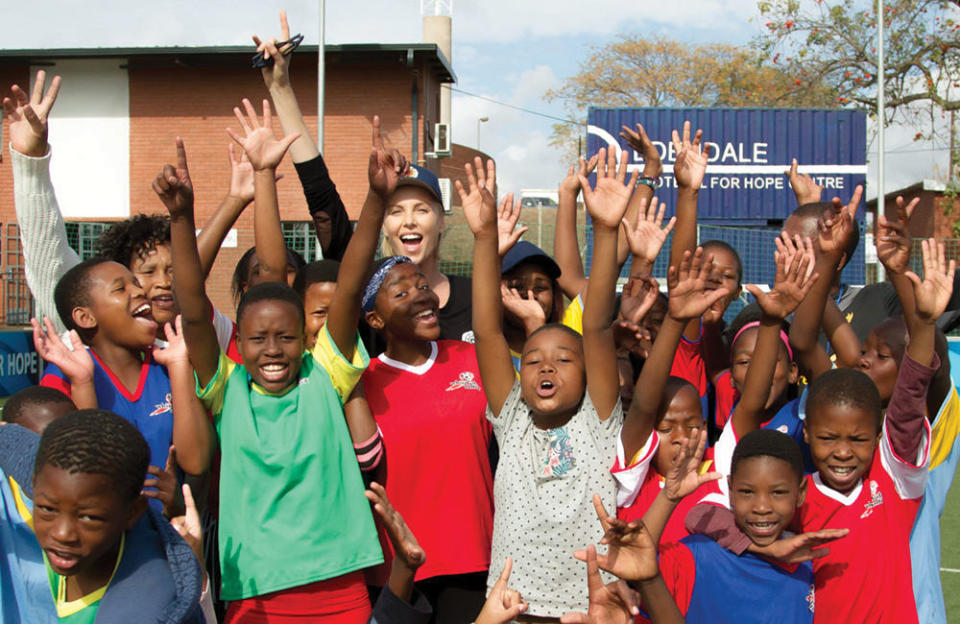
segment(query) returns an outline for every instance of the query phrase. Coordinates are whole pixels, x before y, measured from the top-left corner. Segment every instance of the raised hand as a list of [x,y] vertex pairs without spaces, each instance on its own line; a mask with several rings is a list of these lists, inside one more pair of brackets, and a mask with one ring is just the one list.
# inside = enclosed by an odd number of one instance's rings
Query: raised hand
[[794,158],[789,170],[783,172],[788,176],[790,185],[794,192],[797,199],[798,206],[810,203],[820,202],[823,188],[814,182],[814,181],[808,174],[802,174],[798,172],[798,160]]
[[370,187],[377,195],[386,200],[396,189],[399,179],[408,173],[409,165],[406,158],[398,150],[386,148],[381,132],[381,124],[379,116],[374,116],[372,124],[371,149],[368,165],[368,178]]
[[642,154],[644,161],[643,176],[653,178],[659,178],[662,173],[662,162],[660,154],[656,147],[648,137],[642,125],[637,122],[635,131],[626,126],[623,126],[619,136],[625,139],[629,147],[635,151]]
[[565,624],[629,624],[633,622],[635,614],[638,613],[636,595],[626,595],[624,584],[618,581],[605,585],[599,574],[600,567],[595,546],[591,543],[583,554],[582,560],[586,562],[588,583],[589,599],[588,613],[568,612],[561,617],[561,622]]
[[675,502],[692,493],[703,484],[720,479],[722,475],[718,472],[699,473],[704,451],[706,446],[707,431],[704,426],[697,434],[692,435],[681,443],[680,451],[673,459],[665,477],[663,489],[666,496],[670,501]]
[[[265,64],[261,71],[265,85],[268,90],[290,86],[289,75],[289,59],[281,53],[285,50],[280,50],[275,46],[279,41],[275,38],[269,38],[263,41],[255,34],[252,38],[257,47],[257,51],[263,53],[265,59],[273,59],[272,65]],[[288,41],[290,37],[290,30],[285,11],[280,11],[281,37],[280,41]]]
[[830,254],[838,257],[842,256],[851,240],[856,225],[855,218],[863,191],[862,185],[857,185],[849,203],[845,207],[839,198],[834,197],[832,201],[833,209],[818,221],[818,245],[822,253]]
[[234,107],[234,114],[244,132],[243,137],[227,127],[227,133],[244,149],[252,166],[255,171],[276,168],[292,143],[299,137],[299,133],[293,133],[278,140],[273,133],[271,108],[268,100],[263,99],[263,119],[261,123],[250,101],[244,97],[242,101],[246,116],[241,111],[239,107]]
[[[657,549],[643,522],[639,520],[628,523],[608,514],[599,496],[594,494],[593,503],[598,517],[605,532],[600,544],[608,545],[607,555],[597,554],[597,561],[600,568],[624,580],[633,582],[647,580],[658,575]],[[587,551],[579,550],[574,553],[574,557],[582,561],[587,561]]]
[[929,323],[934,322],[944,311],[952,293],[956,263],[952,258],[948,263],[945,258],[944,245],[931,238],[922,242],[922,251],[924,270],[924,276],[922,280],[917,274],[909,270],[905,272],[906,277],[910,279],[913,284],[916,301],[917,315],[920,320]]
[[44,88],[46,75],[44,70],[38,70],[33,90],[30,96],[15,84],[10,88],[14,98],[4,97],[2,104],[4,113],[8,120],[11,147],[16,151],[29,157],[43,157],[47,151],[48,119],[50,110],[55,102],[61,85],[61,76],[53,76],[48,92],[44,95]]
[[380,518],[392,544],[396,557],[400,558],[409,569],[414,570],[422,566],[426,559],[426,555],[401,515],[392,505],[383,486],[373,481],[364,493],[373,505],[374,510]]
[[182,325],[182,317],[178,314],[175,319],[173,327],[169,322],[165,324],[165,335],[167,339],[167,346],[162,349],[154,349],[153,354],[153,359],[157,362],[168,368],[179,363],[185,363],[189,364],[189,358],[186,343],[184,339]]
[[533,331],[546,323],[546,319],[543,308],[535,298],[532,291],[527,291],[527,296],[523,297],[518,291],[501,284],[501,297],[504,308],[515,316],[523,323],[528,335]]
[[162,502],[164,515],[169,518],[184,515],[183,502],[178,495],[178,482],[176,472],[176,455],[175,446],[170,446],[165,468],[161,469],[156,466],[149,466],[147,472],[151,476],[144,480],[144,488],[156,488],[154,489],[143,489],[142,494],[147,497],[157,499]]
[[730,293],[726,287],[714,288],[708,287],[713,266],[712,255],[704,259],[703,249],[698,247],[692,255],[689,250],[685,252],[679,267],[671,266],[668,271],[668,313],[676,320],[684,321],[699,317],[715,303]]
[[172,218],[192,211],[194,199],[192,183],[188,168],[184,144],[182,138],[176,137],[177,166],[166,164],[153,181],[151,186],[169,212]]
[[513,193],[508,193],[501,201],[497,219],[498,235],[498,250],[501,258],[518,242],[523,235],[528,230],[527,226],[516,227],[521,215],[521,203],[519,199],[514,204],[513,197]]
[[184,514],[170,518],[170,524],[189,545],[202,566],[204,561],[202,550],[202,527],[191,489],[188,484],[183,484],[181,489],[185,509]]
[[630,250],[633,255],[651,264],[655,262],[666,239],[676,223],[676,217],[671,217],[666,226],[662,227],[665,208],[665,204],[660,203],[658,208],[658,199],[653,197],[648,204],[645,198],[641,200],[636,225],[632,226],[625,218],[621,224],[625,232]]
[[808,275],[813,256],[812,243],[808,238],[805,242],[797,235],[793,241],[784,234],[775,240],[777,248],[775,255],[776,270],[773,290],[765,293],[755,285],[745,285],[746,289],[755,297],[759,306],[767,316],[779,319],[785,319],[796,309],[819,277],[819,274]]
[[829,549],[822,546],[843,537],[849,533],[849,529],[825,529],[782,538],[765,547],[756,547],[756,552],[788,564],[798,564],[829,555]]
[[475,624],[506,624],[512,621],[527,610],[528,605],[519,593],[508,588],[509,580],[512,569],[512,558],[507,558],[500,576],[494,585],[480,613],[475,620]]
[[31,319],[35,349],[42,359],[57,366],[66,375],[72,386],[92,382],[94,374],[94,362],[89,352],[79,337],[76,330],[70,330],[67,334],[72,346],[72,350],[64,344],[49,318],[44,317],[42,329],[39,321],[35,317]]
[[579,194],[580,190],[580,185],[579,176],[586,177],[595,170],[599,156],[595,154],[589,161],[580,156],[577,165],[571,165],[566,176],[561,182],[559,191],[571,194],[575,196]]
[[672,130],[672,141],[676,156],[673,170],[673,174],[678,186],[695,190],[699,190],[705,175],[708,161],[708,152],[704,143],[701,151],[702,139],[702,130],[698,129],[692,141],[690,137],[691,126],[689,121],[684,121],[682,139],[677,130]]
[[656,302],[659,294],[659,284],[655,278],[639,276],[631,276],[622,291],[620,309],[620,315],[623,320],[633,325],[638,325]]
[[466,189],[460,180],[455,180],[455,186],[460,198],[465,217],[474,235],[486,232],[497,232],[497,220],[496,203],[493,193],[496,182],[495,162],[491,159],[487,161],[485,171],[480,157],[475,157],[474,164],[466,163],[464,167],[467,184]]
[[619,227],[636,183],[638,172],[634,171],[628,180],[626,176],[627,168],[627,153],[622,151],[620,161],[618,168],[614,149],[607,152],[605,148],[600,148],[597,155],[598,160],[596,188],[592,189],[585,175],[578,175],[586,206],[595,226],[600,225],[613,229]]
[[[232,142],[228,146],[228,154],[231,167],[231,175],[228,196],[247,204],[253,201],[255,192],[254,187],[254,171],[245,152],[240,149],[239,156]],[[275,179],[279,180],[283,175],[279,173]]]
[[876,241],[877,256],[888,274],[901,275],[909,269],[909,263],[911,248],[911,239],[909,233],[909,225],[913,210],[920,201],[919,197],[913,199],[909,204],[905,204],[903,198],[898,196],[896,200],[897,210],[897,220],[889,219],[881,214],[878,220],[878,235]]

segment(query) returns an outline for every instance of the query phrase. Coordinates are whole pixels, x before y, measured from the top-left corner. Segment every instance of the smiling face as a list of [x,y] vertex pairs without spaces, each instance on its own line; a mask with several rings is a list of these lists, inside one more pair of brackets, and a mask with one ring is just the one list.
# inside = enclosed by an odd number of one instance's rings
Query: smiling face
[[766,546],[776,541],[791,522],[796,510],[803,503],[806,481],[800,478],[787,461],[767,455],[757,455],[743,458],[737,463],[735,472],[729,476],[731,507],[738,527],[758,546]]
[[121,264],[114,262],[104,262],[91,268],[89,274],[89,306],[75,308],[72,313],[75,324],[84,329],[96,330],[96,338],[133,349],[145,349],[153,345],[158,325],[152,317],[152,310],[143,290],[131,272]]
[[274,393],[284,390],[297,380],[302,361],[304,346],[303,321],[299,312],[291,302],[271,299],[265,299],[248,304],[238,324],[237,345],[245,367],[254,382],[267,391]]
[[[734,388],[742,395],[750,362],[756,346],[759,330],[756,326],[742,332],[734,343],[731,355],[731,376]],[[764,409],[770,409],[786,398],[786,392],[789,386],[796,382],[798,373],[797,366],[789,358],[786,348],[782,341],[778,341],[778,357],[772,385]]]
[[[534,298],[543,310],[546,323],[554,322],[554,294],[553,281],[541,265],[535,262],[524,262],[502,276],[502,284],[511,289],[515,289],[523,299],[529,299],[531,291]],[[504,317],[507,323],[520,329],[524,328],[522,321],[508,311],[504,309]]]
[[657,472],[661,475],[665,475],[670,467],[673,460],[680,451],[681,443],[691,437],[699,435],[701,428],[705,427],[706,423],[703,417],[701,401],[695,388],[688,384],[683,384],[676,391],[667,405],[667,409],[656,428],[660,441],[656,456],[653,461]]
[[422,264],[425,259],[436,260],[438,252],[440,238],[443,228],[442,207],[427,191],[416,186],[404,186],[397,189],[390,198],[383,222],[382,230],[394,255],[404,255],[417,264]]
[[424,275],[415,264],[403,262],[392,267],[386,276],[376,296],[374,310],[367,315],[367,321],[373,328],[386,334],[389,342],[393,340],[416,341],[430,341],[439,339],[440,330],[438,313],[439,303],[438,297],[430,288]]
[[304,292],[305,332],[306,345],[308,350],[312,350],[315,344],[319,333],[326,321],[329,309],[337,286],[336,282],[315,282],[307,287]]
[[739,297],[741,290],[740,284],[742,269],[739,259],[728,249],[723,246],[708,245],[704,247],[704,256],[712,255],[714,264],[707,286],[707,290],[715,290],[722,287],[727,289],[729,294],[712,305],[703,315],[703,323],[714,324],[719,322],[730,303]]
[[585,368],[582,342],[565,330],[552,327],[534,332],[524,345],[520,369],[520,381],[524,400],[536,418],[552,427],[560,426],[575,413],[583,397],[585,388]]
[[105,475],[77,472],[70,472],[46,463],[36,475],[34,481],[34,528],[37,540],[47,556],[51,567],[57,574],[106,583],[115,565],[122,533],[133,526],[145,509],[145,500],[138,496],[134,501],[125,501],[116,493],[114,485]]
[[823,483],[842,494],[847,494],[855,488],[872,461],[879,439],[880,433],[877,414],[865,409],[848,404],[824,403],[813,408],[808,407],[804,428],[804,436],[810,448],[811,457]]
[[857,368],[871,378],[878,390],[882,402],[885,407],[893,393],[899,369],[906,347],[906,331],[902,319],[890,319],[871,330],[861,349],[861,355],[857,362]]
[[129,264],[129,268],[140,284],[151,307],[152,317],[158,324],[173,323],[178,311],[173,295],[172,286],[172,274],[173,266],[170,244],[158,244],[142,257],[134,253]]

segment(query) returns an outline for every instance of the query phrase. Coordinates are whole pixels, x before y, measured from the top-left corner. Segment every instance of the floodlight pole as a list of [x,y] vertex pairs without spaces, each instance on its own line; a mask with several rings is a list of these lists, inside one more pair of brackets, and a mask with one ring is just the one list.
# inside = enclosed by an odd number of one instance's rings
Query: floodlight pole
[[878,160],[877,195],[878,217],[885,213],[885,191],[884,180],[885,146],[884,136],[885,132],[885,79],[884,56],[884,0],[877,0],[878,20],[878,66],[877,115],[879,124],[878,145]]
[[325,0],[319,0],[319,34],[318,55],[317,78],[317,146],[320,153],[324,154],[324,113],[325,91]]

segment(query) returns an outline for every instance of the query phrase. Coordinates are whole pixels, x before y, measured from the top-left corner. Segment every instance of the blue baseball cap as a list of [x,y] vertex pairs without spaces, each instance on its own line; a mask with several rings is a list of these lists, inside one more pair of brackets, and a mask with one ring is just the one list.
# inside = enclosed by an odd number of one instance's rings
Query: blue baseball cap
[[541,249],[532,243],[522,240],[514,245],[506,254],[502,260],[502,274],[507,273],[521,264],[527,262],[532,262],[538,264],[545,269],[549,277],[555,280],[561,275],[561,269],[553,259]]
[[415,165],[409,165],[409,175],[404,177],[400,178],[397,184],[397,188],[405,186],[417,186],[426,190],[432,195],[434,199],[442,204],[443,200],[438,177],[431,171],[423,167]]

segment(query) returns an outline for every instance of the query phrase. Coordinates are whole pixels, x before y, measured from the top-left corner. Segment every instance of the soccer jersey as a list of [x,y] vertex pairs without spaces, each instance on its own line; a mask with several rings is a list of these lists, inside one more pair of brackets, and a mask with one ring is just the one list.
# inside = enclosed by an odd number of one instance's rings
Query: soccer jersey
[[384,354],[373,360],[363,377],[367,400],[382,433],[386,456],[386,489],[393,506],[399,511],[428,556],[425,564],[417,570],[416,581],[436,576],[486,571],[489,567],[490,545],[493,528],[493,481],[488,454],[492,428],[486,419],[486,398],[481,386],[475,347],[465,342],[442,340],[431,344],[431,356],[423,365],[412,366],[390,359]]
[[[700,535],[690,535],[677,543],[664,546],[660,549],[659,562],[661,576],[687,623],[734,624],[751,623],[808,624],[814,620],[814,581],[810,564],[777,564],[750,553],[738,556],[707,537]],[[858,618],[845,620],[838,618],[831,621],[840,622],[866,621]],[[646,621],[642,616],[637,621]]]
[[714,386],[715,388],[715,402],[714,423],[716,430],[722,432],[726,424],[729,419],[735,405],[739,399],[739,392],[734,388],[731,371],[727,369],[717,376]]
[[709,386],[707,378],[706,366],[702,351],[703,341],[703,328],[701,323],[700,336],[694,341],[688,340],[685,336],[681,336],[671,367],[670,375],[686,380],[696,388],[701,401],[702,413],[705,419],[709,413],[708,396]]
[[[99,358],[94,351],[88,349],[94,362],[94,384],[98,407],[115,413],[131,422],[142,434],[150,449],[150,464],[164,469],[172,440],[173,422],[170,381],[166,368],[153,360],[151,351],[145,351],[137,387],[133,392],[129,391],[114,373]],[[72,396],[70,382],[64,373],[54,364],[47,364],[40,384],[61,391],[68,396]]]
[[582,295],[578,294],[564,310],[561,320],[562,324],[576,331],[581,334],[583,333],[583,304]]
[[795,529],[803,532],[847,528],[851,532],[843,538],[830,543],[828,555],[814,560],[817,600],[817,622],[886,622],[909,623],[918,621],[912,586],[909,539],[927,479],[929,452],[929,427],[924,421],[925,433],[916,458],[900,458],[895,454],[885,423],[879,446],[863,479],[851,493],[844,495],[830,488],[821,481],[819,472],[807,476],[806,498],[795,521]]
[[51,592],[56,608],[59,624],[94,624],[98,610],[100,602],[115,574],[123,555],[126,534],[122,534],[117,559],[111,576],[107,583],[98,589],[72,601],[66,601],[66,578],[56,573],[50,566],[45,552],[43,558],[48,577]]
[[312,354],[304,353],[298,382],[274,395],[253,384],[246,370],[221,353],[217,374],[197,393],[213,415],[222,453],[220,484],[221,502],[219,529],[219,543],[222,573],[222,597],[226,600],[243,599],[338,576],[383,562],[374,524],[342,407],[367,364],[366,353],[358,342],[352,362],[344,359],[324,326]]

